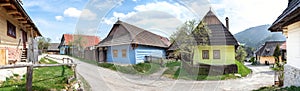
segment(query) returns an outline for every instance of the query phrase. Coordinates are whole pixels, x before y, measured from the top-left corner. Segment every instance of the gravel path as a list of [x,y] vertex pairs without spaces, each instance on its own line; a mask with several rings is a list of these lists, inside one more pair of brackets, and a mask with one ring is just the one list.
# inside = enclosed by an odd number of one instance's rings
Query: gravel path
[[[161,72],[156,73],[150,76],[142,76],[130,75],[117,72],[89,64],[74,59],[77,64],[78,62],[77,71],[90,85],[93,91],[183,91],[181,90],[190,91],[247,91],[260,88],[259,87],[272,85],[274,81],[274,72],[267,67],[269,66],[251,66],[250,64],[246,64],[249,68],[253,70],[253,73],[247,77],[242,78],[238,79],[225,80],[215,81],[195,81],[179,80],[175,80],[160,76]],[[68,57],[69,56],[55,55],[50,55],[50,56],[58,58]]]

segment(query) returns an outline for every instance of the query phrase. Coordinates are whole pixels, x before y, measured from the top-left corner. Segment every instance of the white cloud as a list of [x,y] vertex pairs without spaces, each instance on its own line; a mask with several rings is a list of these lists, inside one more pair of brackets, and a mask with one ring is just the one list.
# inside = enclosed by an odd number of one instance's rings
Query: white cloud
[[55,16],[55,19],[58,21],[62,21],[63,20],[63,16]]
[[81,14],[81,18],[85,19],[86,20],[95,20],[97,17],[97,15],[88,9],[83,9]]
[[[97,18],[97,14],[94,13],[88,9],[83,9],[82,11],[77,9],[78,8],[70,7],[68,8],[64,11],[64,16],[67,17],[80,18],[86,20],[95,20]],[[58,18],[60,18],[59,16]]]
[[67,8],[64,12],[64,16],[72,17],[76,18],[80,17],[82,11],[79,10],[73,7],[71,7]]
[[[117,12],[113,12],[112,17],[110,17],[104,18],[104,22],[107,24],[111,25],[115,23],[116,22],[118,18],[129,23],[145,29],[156,33],[160,33],[160,35],[167,36],[165,35],[170,36],[176,29],[179,26],[184,22],[188,20],[194,19],[198,19],[198,17],[196,13],[183,5],[182,5],[178,3],[171,3],[164,1],[163,2],[159,2],[149,3],[142,5],[135,6],[133,11],[126,13]],[[160,30],[159,32],[157,31]]]
[[137,0],[132,0],[133,2],[137,2]]
[[287,6],[287,0],[222,0],[218,3],[211,4],[213,5],[212,6],[215,10],[216,11],[224,11],[224,15],[222,12],[217,12],[218,16],[221,21],[224,21],[225,17],[229,17],[230,21],[230,30],[232,33],[236,33],[241,31],[250,27],[252,27],[265,24],[272,24]]

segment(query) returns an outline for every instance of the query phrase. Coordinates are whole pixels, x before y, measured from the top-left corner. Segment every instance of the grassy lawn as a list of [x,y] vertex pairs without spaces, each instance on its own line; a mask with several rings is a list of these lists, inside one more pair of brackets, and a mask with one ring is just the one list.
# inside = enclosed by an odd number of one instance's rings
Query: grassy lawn
[[112,70],[117,71],[128,74],[134,74],[143,75],[147,75],[157,72],[159,69],[160,71],[160,66],[159,64],[151,63],[142,63],[131,65],[125,66],[117,65],[109,63],[99,63],[98,66],[105,68],[111,69]]
[[72,57],[78,59],[80,61],[94,65],[96,65],[97,67],[98,64],[99,63],[93,60],[87,60],[79,57],[67,55],[70,57]]
[[238,74],[241,74],[242,77],[244,77],[251,73],[251,69],[248,68],[243,64],[238,61],[235,61],[236,65],[237,63],[238,69]]
[[[239,78],[233,75],[235,74],[228,74],[215,76],[207,75],[191,75],[184,69],[179,66],[181,66],[181,62],[172,62],[168,64],[167,62],[166,67],[168,67],[168,69],[164,72],[164,76],[166,76],[170,78],[177,79],[195,80],[221,80],[232,79]],[[251,73],[251,70],[249,69],[241,63],[237,61],[235,61],[238,67],[238,73],[242,75],[242,77],[246,76]],[[203,69],[201,70],[205,71],[207,70]]]
[[255,91],[300,91],[300,87],[293,86],[289,87],[287,87],[283,88],[270,86],[271,87],[262,87],[257,90],[252,90]]
[[[58,66],[56,67],[48,67],[38,68],[34,68],[33,75],[33,90],[40,91],[58,90],[65,89],[65,86],[67,86],[67,79],[72,76],[73,76],[73,71],[69,68],[66,66]],[[2,84],[0,87],[0,91],[25,91],[26,89],[25,84],[26,86],[26,77],[24,76],[21,77],[21,76],[16,75],[9,78],[4,82]],[[51,60],[42,58],[40,61],[42,63],[51,64],[55,64],[56,62]]]

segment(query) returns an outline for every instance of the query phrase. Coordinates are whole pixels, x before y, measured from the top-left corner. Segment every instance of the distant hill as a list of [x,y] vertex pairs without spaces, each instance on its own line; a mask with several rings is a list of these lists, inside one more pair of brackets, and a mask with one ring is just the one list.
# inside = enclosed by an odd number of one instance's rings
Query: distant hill
[[285,41],[286,39],[284,35],[280,32],[272,32],[268,31],[268,28],[271,26],[269,25],[259,25],[261,26],[252,27],[236,34],[233,36],[240,42],[238,43],[245,44],[245,46],[255,48],[255,49],[259,47],[267,41]]

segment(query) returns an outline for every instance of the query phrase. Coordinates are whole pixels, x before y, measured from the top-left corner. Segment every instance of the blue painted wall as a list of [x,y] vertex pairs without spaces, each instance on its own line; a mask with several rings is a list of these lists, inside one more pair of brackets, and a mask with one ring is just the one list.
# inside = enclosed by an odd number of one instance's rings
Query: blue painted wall
[[[108,47],[107,54],[107,62],[119,63],[124,64],[134,64],[135,62],[134,56],[134,52],[131,47],[130,45],[116,45],[118,46],[114,46]],[[113,57],[113,50],[117,50],[118,51],[118,55],[117,57]],[[125,49],[126,49],[126,57],[123,57],[122,54],[122,50]]]
[[61,55],[65,55],[66,53],[66,49],[69,47],[67,46],[61,46],[60,49],[60,53]]
[[[136,64],[142,62],[146,61],[145,56],[152,56],[165,58],[166,53],[165,49],[156,47],[146,46],[142,45],[138,45],[138,47],[134,49],[130,46],[132,45],[119,45],[115,46],[112,46],[108,47],[107,52],[106,58],[107,62],[117,63],[126,64]],[[122,49],[126,49],[127,54],[126,57],[122,57]],[[113,50],[118,50],[118,57],[113,57]]]
[[146,60],[145,57],[146,56],[152,56],[157,57],[166,58],[166,53],[165,49],[157,47],[146,46],[142,45],[138,45],[138,48],[135,49],[135,54],[136,64],[142,62],[144,62]]

